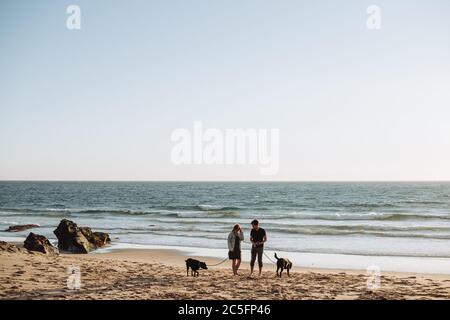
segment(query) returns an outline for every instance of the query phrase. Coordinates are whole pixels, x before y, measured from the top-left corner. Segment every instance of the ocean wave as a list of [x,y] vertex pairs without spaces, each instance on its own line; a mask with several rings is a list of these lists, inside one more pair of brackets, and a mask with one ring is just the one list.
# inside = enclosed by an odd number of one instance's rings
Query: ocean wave
[[450,254],[436,253],[429,251],[425,253],[421,252],[414,252],[416,253],[408,252],[400,252],[378,251],[373,251],[357,249],[351,249],[347,248],[341,249],[317,248],[311,249],[306,248],[296,249],[293,250],[286,247],[281,246],[268,249],[269,250],[275,250],[279,249],[281,251],[291,252],[290,251],[303,253],[322,254],[338,254],[356,256],[386,257],[396,257],[419,258],[450,258]]
[[240,207],[234,206],[219,205],[205,204],[199,204],[197,205],[167,205],[160,207],[163,209],[173,210],[184,211],[197,211],[210,212],[231,211],[236,211],[241,209]]
[[[185,218],[210,218],[214,219],[227,218],[235,218],[240,217],[249,219],[257,215],[258,210],[250,207],[246,211],[236,206],[231,206],[207,204],[199,204],[201,205],[173,206],[167,206],[163,209],[154,208],[144,209],[98,208],[0,208],[0,215],[5,216],[27,216],[31,214],[36,214],[43,217],[63,217],[73,215],[88,215],[101,217],[106,215],[121,216],[143,216]],[[424,212],[399,212],[395,211],[347,212],[325,211],[291,211],[285,210],[273,209],[260,214],[260,219],[325,220],[347,221],[381,220],[385,221],[422,220],[450,220],[450,212],[437,213],[432,211]]]
[[161,213],[155,210],[147,210],[149,211],[141,210],[134,210],[112,209],[88,209],[86,210],[74,210],[70,211],[73,213],[84,214],[102,214],[119,215],[117,216],[124,215],[124,216],[131,215],[136,216],[143,215],[147,215]]
[[221,234],[213,233],[198,233],[178,232],[175,234],[172,232],[164,230],[158,231],[160,230],[151,231],[152,236],[153,235],[166,236],[170,236],[184,238],[197,238],[211,240],[222,240],[225,244],[226,239],[227,238],[220,235]]
[[370,208],[393,208],[398,207],[396,204],[392,203],[353,203],[337,202],[335,203],[322,203],[321,206],[326,207],[347,208],[361,208],[365,209]]
[[446,214],[424,213],[425,214],[411,213],[402,213],[380,212],[358,213],[347,213],[331,212],[323,213],[301,212],[288,212],[290,213],[271,214],[265,215],[264,218],[291,219],[297,219],[302,220],[306,219],[317,220],[390,220],[394,221],[409,220],[420,220],[439,219],[450,220],[450,213]]
[[397,203],[404,204],[411,204],[428,205],[444,205],[448,204],[446,202],[438,201],[432,201],[422,200],[418,201],[412,200],[404,200]]
[[[376,220],[391,221],[414,220],[450,220],[450,213],[445,214],[427,213],[402,213],[380,212],[358,213],[322,212],[283,212],[278,212],[264,213],[260,219],[276,219],[309,220],[354,221],[366,221]],[[206,218],[210,219],[231,218],[249,218],[255,216],[255,214],[250,214],[239,211],[231,210],[233,207],[218,207],[213,210],[192,211],[174,210],[131,211],[103,211],[111,214],[128,215],[147,215],[151,214],[155,216],[179,218]],[[88,210],[80,213],[98,213],[99,211]]]
[[[388,238],[416,238],[442,240],[450,240],[450,234],[429,234],[407,233],[398,233],[380,232],[365,230],[367,231],[361,230],[360,231],[354,230],[343,230],[315,229],[292,230],[286,229],[281,232],[287,234],[291,234],[307,236],[370,236]],[[155,229],[143,230],[137,230],[126,232],[119,232],[111,234],[113,235],[130,235],[134,234],[149,235],[162,235],[178,237],[199,238],[207,239],[226,240],[227,232],[221,233],[217,231],[175,229],[171,230],[170,228],[153,228]],[[269,230],[272,232],[277,232],[274,230]]]
[[[450,239],[450,227],[424,226],[399,227],[391,226],[356,225],[352,226],[336,225],[309,225],[287,226],[272,224],[264,224],[267,232],[280,235],[328,236],[342,236],[363,235],[380,237],[442,239]],[[197,237],[204,236],[213,237],[219,239],[225,239],[230,230],[226,226],[220,225],[212,225],[207,223],[187,224],[181,224],[173,222],[171,223],[149,225],[144,227],[139,227],[121,228],[113,227],[105,230],[107,230],[114,234],[162,234],[176,236],[182,236]]]
[[371,227],[363,228],[356,226],[301,226],[303,227],[291,228],[271,228],[271,232],[300,235],[334,236],[366,235],[379,237],[408,238],[444,239],[450,239],[450,228],[429,228],[423,227],[403,228],[395,228]]
[[0,220],[0,224],[6,225],[10,226],[8,225],[19,225],[20,223],[16,221],[6,220]]
[[[231,211],[237,207],[235,207],[202,205],[203,209],[199,210],[200,206],[188,206],[181,208],[175,206],[173,210],[162,210],[158,209],[140,210],[114,209],[74,209],[66,208],[64,209],[48,208],[37,209],[33,208],[9,208],[0,210],[0,214],[4,216],[16,216],[34,214],[38,214],[43,217],[55,217],[75,214],[76,215],[102,215],[104,214],[118,216],[143,216],[148,215],[168,217],[191,218],[204,217],[210,215],[216,218],[235,216],[240,213],[236,211]],[[187,210],[189,207],[191,210]]]
[[34,213],[72,213],[81,212],[86,209],[81,209],[59,208],[0,208],[0,213],[5,214],[13,214]]
[[136,210],[136,211],[124,209],[96,209],[84,208],[80,209],[74,208],[5,208],[0,211],[0,213],[7,214],[11,214],[18,213],[16,214],[25,213],[38,213],[42,214],[49,213],[68,213],[91,214],[99,214],[104,213],[113,214],[134,215],[149,214],[159,212],[155,210],[151,211],[142,211]]
[[231,206],[213,205],[205,204],[201,204],[194,207],[196,208],[203,211],[217,211],[236,210],[240,209],[237,207]]

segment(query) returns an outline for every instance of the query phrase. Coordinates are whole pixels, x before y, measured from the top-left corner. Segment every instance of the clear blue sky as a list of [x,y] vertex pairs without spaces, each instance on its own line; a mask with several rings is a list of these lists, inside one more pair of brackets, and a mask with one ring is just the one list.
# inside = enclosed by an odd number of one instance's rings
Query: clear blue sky
[[[229,1],[189,0],[131,1],[46,1],[0,0],[0,179],[149,180],[450,180],[450,0],[314,1],[263,1],[259,0]],[[256,166],[175,166],[170,162],[171,132],[177,128],[192,128],[193,120],[201,120],[207,128],[280,128],[280,170],[276,176],[263,177]],[[370,32],[366,27],[366,9],[372,3],[381,7],[383,29]],[[66,7],[75,3],[81,7],[81,30],[71,31],[66,28]]]

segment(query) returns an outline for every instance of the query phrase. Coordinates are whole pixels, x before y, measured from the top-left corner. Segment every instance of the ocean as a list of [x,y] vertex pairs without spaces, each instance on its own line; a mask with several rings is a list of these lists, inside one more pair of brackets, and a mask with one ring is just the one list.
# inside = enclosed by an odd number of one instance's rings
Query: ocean
[[[168,246],[227,251],[227,236],[235,223],[241,224],[248,240],[251,220],[258,219],[268,235],[267,250],[283,252],[288,255],[311,254],[317,257],[328,255],[335,256],[383,257],[428,258],[446,263],[440,268],[447,268],[450,256],[450,183],[444,182],[344,182],[118,182],[0,182],[0,238],[11,237],[24,238],[31,231],[44,235],[55,242],[53,231],[61,219],[66,218],[95,230],[109,233],[112,240],[112,246],[140,247],[147,246]],[[39,224],[40,228],[15,233],[3,232],[11,224]],[[250,248],[247,240],[243,245],[243,250]],[[317,260],[316,266],[328,266]]]

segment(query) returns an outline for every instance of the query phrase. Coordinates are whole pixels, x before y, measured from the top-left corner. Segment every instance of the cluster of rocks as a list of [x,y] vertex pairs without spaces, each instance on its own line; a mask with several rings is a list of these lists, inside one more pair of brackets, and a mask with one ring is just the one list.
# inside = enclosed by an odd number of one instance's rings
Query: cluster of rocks
[[35,251],[40,252],[45,254],[54,255],[58,254],[58,249],[53,246],[48,239],[44,236],[35,234],[32,231],[27,237],[25,241],[24,242],[24,248],[30,251]]
[[[36,234],[32,232],[27,236],[23,246],[26,250],[40,252],[49,255],[57,255],[59,250],[70,253],[87,253],[98,248],[102,247],[111,242],[109,235],[107,233],[99,232],[94,232],[88,227],[80,227],[72,221],[63,218],[54,232],[54,233],[58,239],[58,248],[52,245],[48,239],[44,236]],[[20,252],[25,250],[12,244],[0,241],[0,251],[11,252]],[[21,231],[40,226],[30,224],[28,225],[18,225],[9,227],[6,231],[15,232]]]
[[107,233],[99,232],[94,232],[88,227],[78,227],[76,223],[63,218],[54,233],[58,239],[58,248],[61,250],[73,253],[87,253],[100,247],[102,247],[111,242],[109,235]]

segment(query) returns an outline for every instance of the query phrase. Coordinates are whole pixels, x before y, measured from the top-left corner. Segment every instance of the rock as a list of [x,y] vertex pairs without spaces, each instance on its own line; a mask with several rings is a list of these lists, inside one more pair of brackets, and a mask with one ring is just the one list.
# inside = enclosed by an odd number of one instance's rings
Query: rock
[[103,246],[111,242],[109,235],[106,233],[98,232],[94,232],[88,227],[78,227],[77,224],[72,221],[63,218],[57,228],[54,232],[58,239],[58,247],[60,250],[67,251],[73,253],[87,253],[98,248]]
[[27,224],[23,225],[15,225],[9,226],[9,228],[4,231],[6,232],[16,232],[23,231],[28,229],[40,227],[39,225],[33,224]]
[[73,253],[87,253],[95,249],[94,245],[90,243],[84,234],[88,234],[87,230],[83,233],[81,229],[72,221],[63,218],[58,226],[54,231],[54,233],[58,239],[58,249],[66,251]]
[[107,233],[99,232],[92,232],[90,228],[86,227],[80,227],[80,229],[83,234],[89,242],[93,244],[97,247],[102,247],[111,242],[109,235]]
[[97,246],[98,247],[102,247],[111,242],[111,240],[109,236],[109,234],[102,232],[94,232],[93,235],[94,235],[95,243]]
[[33,251],[42,252],[41,253],[53,255],[58,254],[58,250],[53,246],[45,236],[35,234],[31,232],[28,236],[24,242],[24,248],[28,249],[28,250]]
[[9,252],[11,253],[22,252],[23,250],[15,245],[7,243],[8,242],[0,241],[0,252]]

